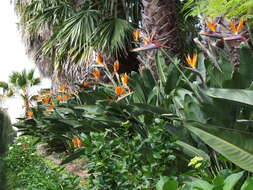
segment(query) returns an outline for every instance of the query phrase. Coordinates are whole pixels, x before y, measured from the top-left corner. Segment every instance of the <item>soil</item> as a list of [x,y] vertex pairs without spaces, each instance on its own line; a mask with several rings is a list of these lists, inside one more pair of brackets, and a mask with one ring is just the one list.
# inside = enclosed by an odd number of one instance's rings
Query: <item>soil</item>
[[75,175],[80,177],[82,183],[87,183],[85,180],[89,175],[86,170],[83,169],[83,166],[87,164],[87,160],[83,159],[78,159],[66,164],[62,165],[61,164],[62,160],[63,161],[62,157],[65,155],[66,156],[64,153],[53,153],[49,154],[48,152],[48,148],[46,144],[41,144],[37,146],[37,153],[42,156],[50,160],[55,164],[60,166],[64,168],[69,172],[74,174]]

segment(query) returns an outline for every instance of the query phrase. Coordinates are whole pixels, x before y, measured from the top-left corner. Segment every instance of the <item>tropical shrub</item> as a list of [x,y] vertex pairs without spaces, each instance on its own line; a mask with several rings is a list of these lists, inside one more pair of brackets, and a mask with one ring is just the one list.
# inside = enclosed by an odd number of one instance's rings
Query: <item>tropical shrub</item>
[[140,135],[130,135],[128,129],[132,123],[123,124],[125,131],[119,136],[112,131],[108,130],[104,132],[92,132],[89,137],[84,138],[83,156],[89,159],[89,163],[87,166],[90,174],[89,181],[89,189],[154,189],[157,181],[161,175],[166,176],[176,176],[184,167],[182,161],[180,165],[180,158],[177,158],[173,150],[176,146],[173,142],[171,138],[159,124],[149,127],[148,132],[148,137],[144,138]]
[[189,178],[185,181],[185,185],[180,189],[183,190],[192,189],[207,190],[223,190],[228,189],[249,190],[253,188],[253,178],[245,176],[243,171],[235,173],[230,172],[232,171],[226,170],[221,170],[217,176],[211,181],[208,181],[191,177]]
[[7,175],[7,189],[13,190],[24,189],[53,190],[58,189],[74,190],[72,189],[80,190],[84,188],[79,187],[80,179],[73,175],[62,172],[62,169],[58,167],[53,168],[48,165],[42,157],[35,152],[36,148],[34,145],[36,139],[30,137],[24,136],[16,140],[16,143],[10,146],[8,153],[3,160],[6,164],[5,171],[4,171]]
[[[178,186],[184,183],[179,174],[189,175],[198,179],[199,175],[203,179],[209,182],[207,176],[215,178],[221,169],[228,169],[234,172],[243,169],[249,172],[253,172],[252,141],[252,99],[253,93],[252,89],[253,73],[251,63],[253,59],[252,51],[246,42],[238,46],[240,53],[240,65],[235,65],[222,49],[210,52],[206,56],[202,53],[195,53],[186,57],[186,64],[176,58],[172,58],[162,49],[158,50],[156,58],[157,73],[149,68],[143,69],[141,73],[132,72],[128,79],[128,74],[118,75],[118,60],[114,64],[114,73],[110,75],[108,67],[102,63],[97,63],[96,68],[93,73],[94,79],[92,83],[86,81],[82,84],[77,84],[83,91],[76,93],[72,93],[63,86],[55,93],[38,94],[37,105],[31,108],[32,114],[27,118],[20,118],[20,122],[16,124],[22,133],[34,136],[47,143],[53,150],[73,152],[63,163],[68,162],[79,157],[87,157],[90,161],[89,170],[91,174],[90,181],[91,188],[98,189],[122,189],[126,188],[139,189],[159,188],[168,182]],[[180,166],[185,166],[190,159],[196,156],[201,157],[206,164],[205,175],[201,175],[201,171],[197,168],[189,173],[182,173],[186,170]],[[102,69],[111,80],[111,84],[100,83],[100,73]],[[166,60],[171,61],[169,65],[165,64]],[[159,145],[158,141],[162,141],[163,145]],[[173,172],[166,169],[173,168]],[[170,152],[161,151],[166,149]],[[177,165],[177,169],[172,167]]]

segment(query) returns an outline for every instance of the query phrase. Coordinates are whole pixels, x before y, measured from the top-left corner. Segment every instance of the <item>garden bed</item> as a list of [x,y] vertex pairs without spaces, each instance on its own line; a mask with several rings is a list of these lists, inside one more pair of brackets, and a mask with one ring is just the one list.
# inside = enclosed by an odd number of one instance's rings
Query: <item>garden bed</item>
[[9,151],[4,160],[6,166],[4,172],[6,176],[6,185],[8,190],[19,190],[21,189],[30,190],[34,189],[39,190],[50,190],[48,189],[57,190],[63,189],[66,190],[80,190],[84,189],[85,184],[81,182],[81,178],[63,167],[60,166],[47,157],[44,157],[38,154],[37,154],[33,139],[29,137],[20,137],[14,145],[11,146]]

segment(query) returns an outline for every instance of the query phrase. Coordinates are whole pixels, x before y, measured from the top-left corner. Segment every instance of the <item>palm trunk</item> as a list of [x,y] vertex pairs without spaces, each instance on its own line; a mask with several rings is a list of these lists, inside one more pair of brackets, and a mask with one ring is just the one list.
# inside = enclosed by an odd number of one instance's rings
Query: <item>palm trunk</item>
[[[179,36],[180,36],[180,31],[178,21],[177,0],[142,0],[144,10],[143,13],[143,25],[146,32],[151,39],[155,41],[159,44],[167,47],[166,50],[169,55],[173,56],[177,56],[180,54],[181,44]],[[148,51],[147,53],[148,63],[154,72],[156,71],[156,67],[154,59],[155,59],[155,51]]]

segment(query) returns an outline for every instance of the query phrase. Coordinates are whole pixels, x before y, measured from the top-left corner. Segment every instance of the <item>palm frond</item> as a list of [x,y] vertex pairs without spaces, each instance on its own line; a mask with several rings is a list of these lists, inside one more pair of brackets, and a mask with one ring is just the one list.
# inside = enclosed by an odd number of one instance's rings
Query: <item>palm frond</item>
[[32,69],[28,72],[27,77],[28,78],[26,79],[31,80],[33,79],[35,70],[33,69]]
[[39,85],[41,82],[40,78],[35,78],[31,80],[31,86]]
[[[39,6],[42,8],[38,10],[33,10],[34,14],[25,22],[28,23],[27,29],[33,34],[39,31],[43,31],[45,25],[50,25],[51,29],[57,27],[63,22],[74,14],[75,12],[73,5],[68,1],[64,0],[65,1],[56,1],[53,3],[46,6]],[[30,5],[26,8],[28,9],[31,5]],[[31,12],[31,10],[28,11]]]
[[21,72],[16,72],[16,71],[12,73],[9,77],[10,83],[14,88],[21,89],[28,88],[34,85],[36,85],[40,83],[40,79],[38,78],[34,78],[34,69],[32,69],[29,71],[24,70]]
[[3,90],[8,90],[9,88],[9,87],[8,83],[4,82],[5,81],[0,81],[0,88],[5,89]]
[[126,48],[131,40],[132,32],[133,29],[130,23],[125,20],[117,18],[114,18],[110,19],[104,21],[106,22],[101,23],[96,30],[92,36],[91,41],[93,47],[97,50],[103,52],[110,52],[116,55],[120,52],[125,51],[126,51]]
[[91,52],[91,48],[89,44],[91,36],[93,32],[96,28],[99,22],[99,12],[95,10],[83,10],[66,20],[62,25],[59,31],[49,40],[44,44],[41,50],[43,54],[47,54],[51,52],[52,49],[55,49],[56,59],[60,62],[67,59],[77,62],[81,60],[90,58]]
[[20,76],[20,73],[18,72],[11,72],[13,73],[9,76],[9,80],[12,85],[15,85],[17,81],[17,80]]

